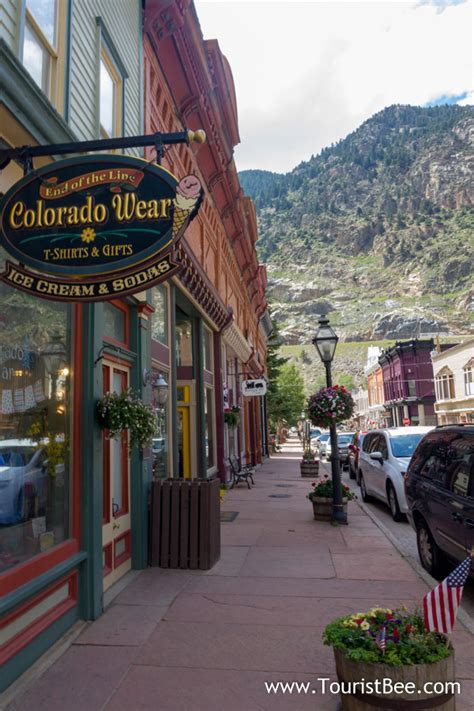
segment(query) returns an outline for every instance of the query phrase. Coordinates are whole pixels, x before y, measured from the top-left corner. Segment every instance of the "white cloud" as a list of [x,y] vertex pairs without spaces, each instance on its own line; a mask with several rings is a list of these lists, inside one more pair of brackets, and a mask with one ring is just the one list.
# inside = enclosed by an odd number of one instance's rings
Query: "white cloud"
[[197,11],[205,39],[215,38],[231,64],[237,91],[241,145],[236,148],[237,169],[254,168],[287,171],[325,146],[341,138],[374,113],[393,103],[426,104],[440,96],[460,95],[472,90],[472,3],[455,0],[431,0],[419,2],[374,0],[286,2],[271,0],[256,2],[224,0],[196,0]]

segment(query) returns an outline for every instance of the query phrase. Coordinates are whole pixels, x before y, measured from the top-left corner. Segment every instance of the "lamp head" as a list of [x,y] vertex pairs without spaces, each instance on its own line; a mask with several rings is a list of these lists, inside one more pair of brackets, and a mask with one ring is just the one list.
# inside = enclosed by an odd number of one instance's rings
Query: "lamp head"
[[161,373],[159,373],[157,378],[153,384],[157,392],[157,398],[158,404],[162,407],[164,406],[167,400],[169,387],[168,384],[163,377]]
[[323,363],[329,363],[333,360],[337,344],[339,339],[329,324],[329,321],[326,316],[322,315],[319,319],[319,327],[312,341]]

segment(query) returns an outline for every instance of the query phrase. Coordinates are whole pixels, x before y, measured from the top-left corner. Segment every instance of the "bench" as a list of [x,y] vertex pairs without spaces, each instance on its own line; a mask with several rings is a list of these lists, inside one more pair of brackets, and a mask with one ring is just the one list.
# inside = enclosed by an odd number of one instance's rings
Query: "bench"
[[251,488],[248,480],[249,478],[254,486],[253,474],[255,473],[255,469],[253,466],[245,465],[244,467],[240,467],[236,457],[232,455],[228,460],[232,474],[232,479],[231,490],[237,484],[241,481],[245,481],[249,489]]

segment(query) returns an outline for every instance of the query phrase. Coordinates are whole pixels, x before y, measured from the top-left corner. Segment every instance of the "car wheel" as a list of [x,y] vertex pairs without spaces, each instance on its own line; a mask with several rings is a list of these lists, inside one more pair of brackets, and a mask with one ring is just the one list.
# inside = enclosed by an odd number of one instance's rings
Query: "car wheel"
[[364,478],[362,474],[360,474],[360,479],[359,484],[361,491],[361,497],[363,501],[367,503],[371,501],[372,497],[367,494]]
[[354,480],[355,478],[356,480],[356,474],[353,469],[351,465],[349,463],[349,478]]
[[422,520],[417,523],[417,544],[419,557],[422,565],[428,573],[438,580],[444,577],[448,563],[448,560],[436,543],[425,521]]
[[404,515],[401,513],[396,493],[393,485],[389,482],[387,485],[387,498],[393,520],[399,522],[404,519]]

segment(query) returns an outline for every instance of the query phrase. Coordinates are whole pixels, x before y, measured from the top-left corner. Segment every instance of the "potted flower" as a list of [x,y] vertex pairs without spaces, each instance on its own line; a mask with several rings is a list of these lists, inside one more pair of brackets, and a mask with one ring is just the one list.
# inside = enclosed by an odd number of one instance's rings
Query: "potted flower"
[[117,438],[126,430],[129,434],[129,445],[130,449],[135,446],[143,448],[149,445],[156,431],[156,413],[153,407],[144,404],[139,397],[129,388],[120,393],[107,393],[97,402],[97,409],[99,422],[104,429],[108,430],[108,437],[112,439]]
[[344,386],[335,385],[331,387],[322,388],[308,399],[307,410],[309,418],[314,425],[320,427],[327,429],[332,425],[348,419],[353,415],[355,404],[351,394],[346,389]]
[[319,476],[319,462],[316,458],[315,452],[309,447],[304,450],[303,456],[300,463],[300,469],[302,477],[309,477],[313,478]]
[[[333,647],[338,679],[344,691],[341,695],[342,709],[349,711],[370,711],[376,708],[399,709],[435,708],[444,711],[453,710],[455,706],[453,686],[443,684],[455,680],[453,648],[445,635],[427,630],[421,612],[409,613],[406,608],[394,609],[375,607],[369,611],[341,617],[332,621],[326,628],[323,635],[324,643]],[[384,681],[390,681],[390,686],[383,687]]]
[[[312,482],[314,489],[306,495],[313,505],[314,520],[329,521],[332,519],[333,493],[333,486],[332,481],[326,474],[320,483]],[[344,511],[347,511],[347,501],[357,499],[356,494],[351,491],[347,485],[341,484],[343,505]]]

